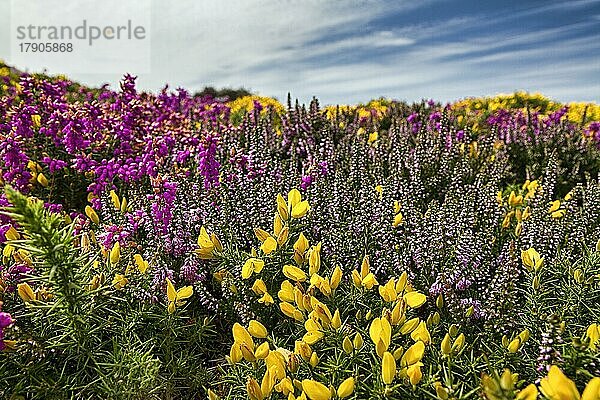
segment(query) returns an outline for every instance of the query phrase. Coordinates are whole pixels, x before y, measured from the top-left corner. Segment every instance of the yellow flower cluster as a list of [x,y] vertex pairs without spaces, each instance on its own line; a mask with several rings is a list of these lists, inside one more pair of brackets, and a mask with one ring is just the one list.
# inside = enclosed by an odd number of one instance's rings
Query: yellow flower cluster
[[363,105],[359,105],[357,109],[359,118],[371,118],[372,116],[376,119],[379,119],[385,115],[388,109],[389,104],[389,100],[381,98],[382,99],[370,100],[367,104]]
[[520,109],[528,105],[534,110],[538,111],[555,110],[560,108],[561,104],[552,102],[546,97],[539,93],[530,94],[522,91],[509,94],[501,94],[491,97],[468,98],[454,103],[452,108],[456,110],[462,110],[468,114],[475,112],[494,112],[500,109]]
[[[302,216],[309,207],[307,201],[305,207],[298,191],[291,190],[286,201],[280,194],[277,198],[277,210],[272,233],[256,227],[255,235],[262,243],[261,250],[265,257],[279,250],[292,259],[275,272],[265,268],[265,262],[255,251],[242,268],[242,280],[258,275],[250,289],[265,305],[275,302],[267,290],[265,282],[272,282],[276,276],[283,276],[277,295],[280,313],[298,328],[293,350],[277,346],[277,337],[269,337],[267,328],[255,318],[246,326],[235,323],[233,329],[233,343],[227,358],[230,363],[251,363],[253,372],[262,374],[248,377],[246,383],[248,398],[255,400],[266,399],[275,393],[290,400],[300,399],[325,400],[350,396],[355,390],[356,376],[346,376],[335,385],[332,381],[325,382],[313,375],[313,379],[301,379],[300,369],[318,367],[322,358],[331,356],[331,352],[355,357],[359,353],[376,355],[380,361],[378,381],[390,386],[397,378],[402,384],[417,385],[422,379],[422,360],[427,346],[432,341],[427,322],[410,315],[427,301],[426,296],[414,290],[405,272],[380,285],[371,269],[368,255],[364,257],[359,271],[354,269],[351,274],[351,284],[343,288],[357,294],[373,296],[373,288],[379,287],[375,299],[382,306],[381,316],[373,317],[372,312],[343,315],[340,309],[332,306],[339,303],[335,300],[336,292],[343,283],[343,272],[339,266],[334,266],[329,274],[322,274],[321,243],[311,245],[303,233],[299,233],[293,245],[279,239],[283,230],[296,227],[287,223],[292,218]],[[361,331],[368,332],[372,345],[365,345]],[[462,347],[465,339],[463,334],[456,346]],[[336,342],[341,354],[329,346]],[[400,343],[393,343],[402,337],[407,337]],[[299,207],[302,212],[293,212]]]
[[229,102],[227,104],[230,108],[232,114],[243,112],[249,112],[254,110],[254,102],[257,101],[263,106],[263,110],[260,112],[263,114],[267,113],[269,109],[273,109],[276,113],[280,115],[285,111],[285,107],[277,100],[273,98],[254,95],[249,96],[244,96]]
[[[364,118],[369,119],[372,117],[376,120],[381,119],[387,112],[390,104],[390,100],[383,98],[372,100],[365,104],[351,105],[338,105],[326,106],[324,109],[327,119],[332,120],[342,115],[356,112],[359,118]],[[370,136],[371,142],[377,139],[375,136]]]
[[568,104],[567,118],[571,121],[577,123],[581,123],[586,124],[592,121],[600,121],[600,105],[593,103],[573,102]]
[[529,93],[520,91],[510,94],[501,94],[491,97],[468,98],[456,102],[452,105],[452,109],[458,114],[457,119],[459,125],[464,126],[468,125],[479,124],[486,115],[501,109],[518,110],[526,112],[528,107],[530,111],[534,111],[546,115],[556,111],[565,106],[569,107],[565,118],[574,123],[585,125],[593,121],[600,121],[600,105],[594,103],[574,102],[565,104],[553,101],[539,93]]
[[346,114],[352,113],[356,110],[356,106],[346,105],[331,105],[325,107],[324,110],[327,119],[332,120],[333,120],[339,116]]
[[[41,166],[37,163],[31,160],[26,164],[32,176],[29,181],[32,184],[38,184],[44,187],[48,187],[50,183],[47,178],[42,172]],[[39,117],[39,115],[33,115],[31,120],[34,120],[34,124],[35,126],[35,121],[34,117]],[[39,124],[39,118],[38,122]]]
[[510,398],[517,400],[536,400],[540,392],[546,400],[596,400],[600,398],[600,378],[596,377],[591,379],[586,386],[581,396],[574,382],[564,375],[558,366],[552,365],[546,377],[539,382],[539,391],[535,384],[530,384],[520,391],[515,391],[515,386],[518,381],[518,374],[513,374],[506,368],[502,375],[493,378],[485,373],[482,378],[482,384],[486,398],[490,400],[500,400]]
[[[523,264],[528,271],[533,274],[532,277],[532,281],[531,285],[534,290],[538,290],[540,286],[540,271],[544,264],[544,259],[534,248],[530,248],[526,250],[521,252],[521,259]],[[509,346],[505,343],[502,343],[507,347]]]
[[515,236],[521,235],[524,221],[528,220],[531,215],[531,208],[528,204],[530,200],[534,198],[538,192],[542,190],[542,189],[537,180],[527,180],[518,191],[512,190],[505,200],[505,194],[500,190],[497,194],[497,200],[500,207],[505,207],[506,213],[502,223],[502,228],[507,229],[511,227],[513,218],[516,221],[516,225],[514,229]]
[[502,345],[507,349],[509,353],[515,353],[520,350],[525,342],[530,338],[530,332],[527,328],[511,339],[505,334],[502,338]]

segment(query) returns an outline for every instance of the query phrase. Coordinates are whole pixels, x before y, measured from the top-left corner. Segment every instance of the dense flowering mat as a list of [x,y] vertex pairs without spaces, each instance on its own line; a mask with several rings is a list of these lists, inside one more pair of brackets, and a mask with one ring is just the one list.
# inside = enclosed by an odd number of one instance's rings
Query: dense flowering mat
[[0,332],[0,394],[3,398],[218,399],[468,399],[600,399],[600,149],[600,108],[593,104],[559,104],[544,97],[522,93],[442,104],[432,101],[410,104],[380,99],[362,105],[320,107],[317,100],[306,106],[252,95],[233,100],[195,96],[181,90],[152,94],[136,91],[134,78],[126,75],[119,90],[85,88],[62,77],[21,74],[0,63],[0,176],[5,188],[1,197]]

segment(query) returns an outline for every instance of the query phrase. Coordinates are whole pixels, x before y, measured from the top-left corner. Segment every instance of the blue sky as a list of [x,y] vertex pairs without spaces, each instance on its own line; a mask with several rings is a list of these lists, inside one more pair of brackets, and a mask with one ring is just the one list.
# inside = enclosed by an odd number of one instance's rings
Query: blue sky
[[[151,10],[151,73],[139,74],[139,87],[155,91],[167,83],[172,87],[181,86],[193,91],[207,85],[222,87],[246,87],[261,94],[284,99],[288,91],[304,102],[316,95],[323,103],[354,103],[382,96],[411,101],[426,98],[448,101],[469,96],[489,95],[517,90],[537,91],[562,101],[600,101],[600,0],[552,1],[391,1],[369,0],[358,1],[292,0],[181,0],[177,1],[129,0]],[[115,86],[120,74],[94,74],[81,73],[70,75],[75,79],[94,85],[108,82]],[[8,45],[0,43],[0,57],[10,62]],[[35,71],[43,69],[44,65],[17,65]],[[8,0],[0,0],[0,12],[8,5]],[[8,36],[7,28],[0,28],[0,35]]]

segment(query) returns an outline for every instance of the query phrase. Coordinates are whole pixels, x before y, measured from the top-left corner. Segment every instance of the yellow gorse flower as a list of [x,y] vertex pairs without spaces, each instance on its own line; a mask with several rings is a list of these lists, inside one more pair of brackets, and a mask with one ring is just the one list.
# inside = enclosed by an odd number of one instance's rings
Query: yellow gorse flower
[[268,334],[267,330],[264,325],[259,322],[255,320],[251,320],[248,327],[248,331],[253,337],[258,338],[266,338]]
[[551,213],[551,217],[554,219],[558,219],[562,218],[566,215],[566,211],[563,209],[559,209],[561,210],[557,210]]
[[269,235],[263,242],[261,246],[260,245],[261,252],[262,250],[265,255],[269,255],[277,249],[277,243],[276,239],[275,239]]
[[341,268],[338,266],[336,266],[333,271],[329,280],[329,285],[332,290],[335,290],[339,285],[343,276]]
[[264,398],[261,388],[261,387],[258,383],[254,378],[248,378],[246,386],[248,396],[250,400],[263,400]]
[[382,378],[383,382],[387,385],[391,384],[396,374],[396,361],[394,357],[391,353],[386,351],[383,355],[382,360]]
[[119,241],[115,242],[111,250],[110,249],[109,259],[111,264],[118,264],[120,260],[121,254],[121,249]]
[[222,252],[223,250],[222,244],[214,233],[209,234],[204,227],[201,227],[197,242],[199,248],[195,251],[201,259],[211,259],[215,258],[218,254]]
[[418,325],[416,329],[411,332],[411,338],[415,341],[420,341],[424,343],[425,344],[427,344],[431,342],[431,337],[426,325],[425,321],[421,321]]
[[310,209],[308,201],[301,199],[301,193],[296,189],[292,189],[287,196],[287,203],[281,194],[278,194],[277,199],[277,209],[281,220],[286,221],[291,217],[297,219],[304,217]]
[[18,231],[11,225],[7,231],[5,232],[5,236],[7,240],[11,241],[20,239],[20,235]]
[[552,213],[559,209],[561,204],[560,200],[556,200],[552,202],[549,209],[548,208],[548,213]]
[[337,396],[341,399],[342,399],[349,396],[353,393],[355,385],[355,380],[353,377],[349,377],[340,384],[337,390]]
[[35,294],[33,290],[28,283],[20,283],[18,284],[17,285],[17,291],[20,298],[26,303],[31,302],[36,300],[36,298]]
[[521,252],[521,258],[523,263],[529,271],[536,270],[534,271],[539,271],[542,267],[544,263],[544,259],[540,255],[534,248],[530,248],[527,250]]
[[398,227],[398,226],[403,224],[403,215],[401,211],[401,203],[398,201],[394,201],[394,215],[395,213],[393,224],[392,224],[394,228]]
[[96,224],[99,224],[100,220],[99,221],[99,217],[95,210],[90,206],[89,205],[85,207],[85,213],[92,222]]
[[264,261],[254,257],[248,259],[244,264],[242,268],[242,279],[246,279],[250,277],[254,273],[260,273],[264,267],[265,264]]
[[372,272],[370,272],[370,265],[368,256],[365,256],[362,262],[360,275],[357,270],[352,270],[352,278],[355,285],[357,288],[363,287],[369,290],[374,286],[379,284],[377,280]]
[[294,259],[298,265],[302,265],[305,261],[305,254],[309,247],[309,243],[303,233],[301,233],[293,246],[294,252]]
[[115,274],[115,275],[112,282],[113,286],[118,290],[119,290],[123,289],[128,282],[128,279],[122,274]]
[[593,323],[587,328],[585,336],[586,336],[589,341],[588,347],[593,350],[596,350],[598,344],[600,339],[600,327],[597,323]]
[[140,273],[144,274],[148,271],[149,265],[148,261],[145,261],[141,255],[139,254],[135,254],[134,257],[134,261],[137,268]]
[[302,381],[302,390],[307,396],[310,400],[330,400],[332,396],[330,389],[328,387],[317,381],[306,379]]
[[519,206],[523,204],[523,197],[522,195],[518,195],[513,191],[512,191],[509,196],[508,203],[511,207],[515,207]]
[[[580,400],[580,395],[574,382],[565,376],[561,370],[557,366],[553,365],[550,369],[547,376],[540,381],[540,390],[543,395],[550,400]],[[593,397],[592,398],[597,399],[597,397]]]
[[533,384],[529,384],[528,386],[518,392],[515,398],[515,400],[536,400],[538,397],[539,392],[538,391],[537,387]]
[[106,279],[104,273],[99,273],[101,274],[94,275],[90,280],[88,284],[90,290],[95,290],[102,286],[105,282]]
[[369,330],[369,335],[376,347],[376,351],[379,357],[383,357],[383,355],[389,347],[391,342],[391,326],[389,322],[386,318],[382,317],[380,318],[375,318],[371,323]]
[[582,392],[581,400],[596,400],[600,399],[600,377],[595,377],[590,380],[586,386],[583,393]]
[[371,132],[368,137],[368,143],[371,144],[378,140],[379,136],[378,132],[376,130],[375,132]]
[[181,306],[185,304],[185,300],[193,295],[193,286],[186,286],[176,290],[173,284],[169,278],[166,278],[167,288],[168,312],[173,313],[177,307]]
[[300,192],[296,189],[292,189],[288,194],[288,201],[289,211],[292,218],[298,219],[303,217],[307,213],[310,208],[308,201],[302,201]]
[[119,197],[114,190],[111,190],[109,194],[114,206],[116,210],[120,210],[121,208],[121,203]]
[[307,276],[305,272],[299,268],[292,265],[285,265],[282,270],[284,275],[288,278],[294,281],[299,282],[303,282],[307,280]]
[[318,273],[320,269],[321,265],[321,259],[320,255],[321,247],[321,242],[319,242],[308,251],[309,269],[309,275],[312,276]]

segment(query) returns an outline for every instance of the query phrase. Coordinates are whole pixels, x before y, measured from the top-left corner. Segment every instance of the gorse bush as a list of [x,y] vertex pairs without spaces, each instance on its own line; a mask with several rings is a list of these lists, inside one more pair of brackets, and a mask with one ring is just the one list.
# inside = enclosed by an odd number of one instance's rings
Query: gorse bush
[[[138,262],[135,276],[120,274],[119,264],[121,255],[117,247],[113,248],[103,266],[89,257],[89,243],[84,235],[81,246],[75,246],[73,233],[74,223],[66,224],[63,217],[45,210],[42,201],[29,199],[8,188],[7,197],[12,203],[8,214],[23,230],[4,249],[4,257],[22,258],[31,269],[12,297],[21,300],[11,313],[19,322],[15,333],[19,338],[2,364],[3,385],[15,393],[27,393],[28,397],[61,398],[72,392],[83,398],[99,396],[109,398],[147,398],[152,396],[171,397],[177,393],[176,382],[172,375],[208,354],[202,347],[203,339],[211,335],[206,321],[192,321],[171,315],[171,292],[156,305],[140,303],[126,288],[130,281],[142,280],[143,268]],[[205,378],[200,362],[189,375],[189,385],[201,384]],[[111,283],[111,272],[116,271]]]
[[134,78],[126,75],[119,90],[85,88],[62,78],[25,75],[3,66],[0,92],[0,175],[6,191],[0,198],[0,249],[0,393],[3,398],[228,399],[490,399],[600,399],[600,234],[599,133],[595,105],[562,105],[537,95],[518,94],[442,105],[431,101],[409,104],[381,99],[355,106],[320,106],[316,99],[307,106],[256,96],[240,97],[233,101],[164,90],[155,95],[136,91]]

